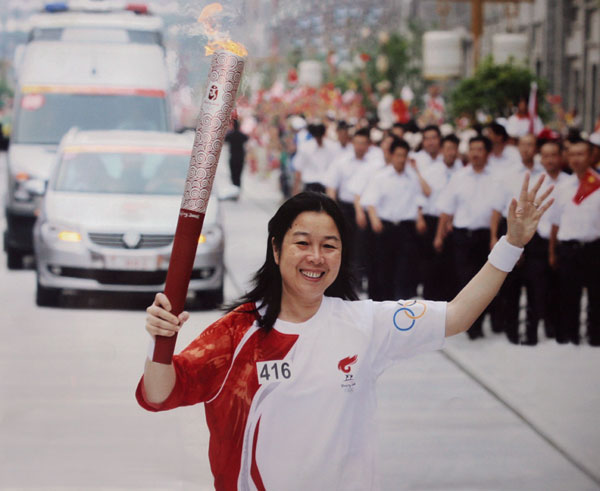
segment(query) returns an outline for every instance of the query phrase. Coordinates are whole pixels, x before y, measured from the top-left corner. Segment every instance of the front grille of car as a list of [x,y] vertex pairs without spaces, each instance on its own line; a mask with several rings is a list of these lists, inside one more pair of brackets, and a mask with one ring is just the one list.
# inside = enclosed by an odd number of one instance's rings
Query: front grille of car
[[[123,240],[123,234],[115,233],[89,233],[89,238],[94,244],[111,248],[127,248]],[[173,235],[155,234],[142,234],[139,244],[134,248],[138,249],[159,248],[167,246],[171,244],[173,240]]]
[[[109,285],[160,285],[164,283],[166,279],[167,271],[135,271],[81,268],[69,267],[64,267],[49,265],[48,269],[52,274],[65,277],[97,280],[100,284]],[[215,268],[200,268],[192,271],[191,279],[207,279],[211,277],[215,274]]]

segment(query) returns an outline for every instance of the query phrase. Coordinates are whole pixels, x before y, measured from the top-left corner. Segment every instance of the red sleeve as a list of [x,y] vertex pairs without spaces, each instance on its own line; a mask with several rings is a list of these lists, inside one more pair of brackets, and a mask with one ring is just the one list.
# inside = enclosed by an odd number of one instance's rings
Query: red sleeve
[[176,374],[176,380],[174,388],[166,400],[159,404],[151,403],[147,401],[142,377],[137,387],[136,398],[141,407],[152,412],[163,411],[182,406],[192,405],[210,400],[215,396],[222,385],[231,364],[235,348],[245,333],[252,325],[256,317],[253,313],[247,312],[254,306],[243,306],[228,314],[208,327],[179,354],[173,357],[173,363]]

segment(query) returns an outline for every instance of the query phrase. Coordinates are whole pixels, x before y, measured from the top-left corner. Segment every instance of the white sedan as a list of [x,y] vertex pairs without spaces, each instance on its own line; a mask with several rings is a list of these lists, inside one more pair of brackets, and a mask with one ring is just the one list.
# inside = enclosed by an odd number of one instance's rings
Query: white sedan
[[[71,130],[62,140],[55,165],[43,199],[39,217],[34,228],[34,244],[37,273],[36,303],[41,306],[59,305],[62,294],[86,291],[134,292],[155,292],[163,289],[170,258],[173,239],[193,142],[193,135],[131,131],[81,131]],[[192,304],[213,308],[223,301],[224,255],[224,240],[220,207],[217,198],[210,200],[198,246],[190,282],[188,296]]]

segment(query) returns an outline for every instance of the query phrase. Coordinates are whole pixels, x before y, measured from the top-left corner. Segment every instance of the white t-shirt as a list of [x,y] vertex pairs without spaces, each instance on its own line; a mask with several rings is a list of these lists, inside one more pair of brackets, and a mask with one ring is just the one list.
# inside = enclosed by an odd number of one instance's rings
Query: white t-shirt
[[436,161],[422,172],[423,179],[427,182],[431,189],[431,193],[428,198],[422,193],[417,203],[422,209],[424,215],[440,216],[438,201],[440,196],[448,184],[451,177],[463,167],[462,162],[457,158],[453,165],[449,167],[443,162]]
[[498,156],[492,153],[489,154],[487,166],[491,172],[500,176],[505,175],[518,167],[522,160],[519,151],[515,146],[506,144],[502,153]]
[[419,152],[409,152],[409,158],[413,158],[416,162],[417,167],[422,174],[430,165],[431,165],[435,162],[439,162],[443,164],[443,156],[440,150],[438,154],[435,159],[428,153],[422,148]]
[[362,173],[363,170],[367,170],[374,169],[374,163],[365,156],[361,159],[357,158],[355,152],[344,155],[332,162],[328,169],[324,179],[324,185],[328,188],[336,189],[338,199],[343,202],[349,203],[353,203],[355,195],[350,185],[351,181],[357,173]]
[[361,197],[367,188],[372,179],[376,176],[379,171],[383,170],[387,166],[382,162],[384,161],[375,160],[367,162],[367,165],[359,167],[355,173],[348,182],[347,188],[349,192],[355,196]]
[[600,238],[600,188],[594,191],[579,203],[575,203],[574,199],[580,186],[580,181],[576,175],[571,175],[562,181],[554,191],[555,202],[551,208],[551,223],[559,226],[557,238],[561,241],[575,240],[585,242],[591,242]]
[[180,354],[173,361],[177,375],[176,385],[168,399],[158,406],[146,401],[141,380],[136,395],[141,406],[153,412],[204,401],[207,421],[211,434],[209,453],[216,489],[266,490],[371,490],[379,488],[376,469],[375,387],[377,379],[387,367],[402,359],[444,347],[446,303],[415,300],[394,302],[348,301],[325,296],[317,313],[306,322],[297,324],[277,320],[272,331],[268,332],[258,327],[253,315],[236,312],[229,314],[208,328]]
[[[529,187],[532,188],[541,175],[545,173],[543,166],[540,163],[534,162],[532,169],[529,169],[521,162],[518,167],[513,168],[505,175],[501,177],[497,177],[498,187],[494,207],[495,210],[501,213],[503,217],[507,217],[511,200],[514,198],[518,200],[520,195],[521,189],[526,172],[530,173]],[[542,192],[539,192],[537,196],[541,196]]]
[[[530,133],[530,120],[529,116],[522,117],[517,114],[512,114],[508,119],[506,127],[507,132],[510,136],[514,138],[518,138],[527,134]],[[535,116],[533,132],[536,136],[541,132],[543,128],[543,124],[539,117]]]
[[421,186],[414,173],[404,172],[398,173],[391,164],[376,173],[370,181],[364,192],[361,196],[360,203],[363,207],[373,206],[378,217],[383,220],[394,222],[406,220],[416,220],[417,216],[418,199],[422,194]]
[[456,228],[466,228],[472,230],[485,228],[489,229],[491,217],[497,194],[498,183],[493,174],[486,167],[480,172],[475,172],[472,166],[468,165],[457,171],[452,177],[438,200],[439,212],[454,216],[452,225]]
[[[537,231],[540,236],[545,239],[549,239],[551,234],[553,210],[555,203],[553,203],[547,211],[542,216],[539,222]],[[540,196],[552,185],[556,187],[550,196],[551,198],[556,196],[558,186],[571,177],[566,173],[561,171],[554,181],[546,172],[546,178],[539,191],[538,195]]]
[[326,139],[322,141],[323,145],[319,146],[314,138],[304,144],[299,150],[294,159],[294,169],[301,173],[301,179],[303,183],[318,183],[324,185],[324,177],[331,163],[337,156],[339,151],[336,143]]

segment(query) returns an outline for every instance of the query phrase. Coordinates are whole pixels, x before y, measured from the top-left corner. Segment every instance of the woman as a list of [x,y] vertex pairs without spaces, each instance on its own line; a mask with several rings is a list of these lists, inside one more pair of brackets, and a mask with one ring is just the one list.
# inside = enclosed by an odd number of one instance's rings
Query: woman
[[[404,301],[357,301],[351,284],[349,243],[343,216],[333,201],[321,194],[302,193],[284,203],[270,222],[266,262],[255,276],[255,287],[233,310],[202,332],[183,352],[174,357],[171,366],[147,361],[136,395],[141,406],[153,412],[203,402],[211,435],[209,454],[216,489],[320,490],[351,489],[365,490],[378,488],[374,462],[375,383],[379,375],[395,361],[443,346],[445,337],[465,331],[491,301],[535,231],[540,217],[553,201],[543,204],[552,188],[535,201],[542,179],[528,192],[529,176],[525,177],[519,200],[511,203],[507,236],[496,246],[485,266],[452,302]],[[184,312],[177,317],[169,313],[171,306],[165,295],[159,293],[147,312],[146,328],[152,337],[176,333],[190,316]]]

